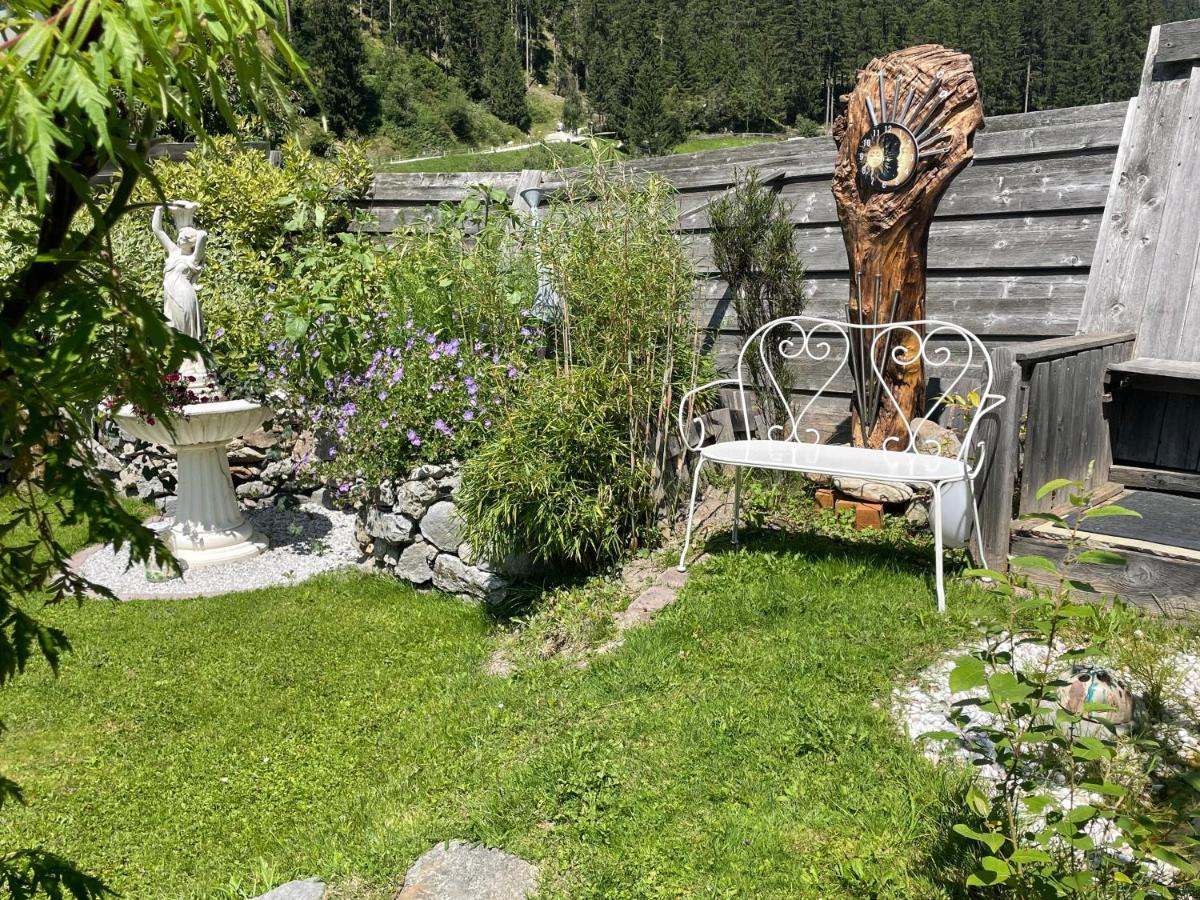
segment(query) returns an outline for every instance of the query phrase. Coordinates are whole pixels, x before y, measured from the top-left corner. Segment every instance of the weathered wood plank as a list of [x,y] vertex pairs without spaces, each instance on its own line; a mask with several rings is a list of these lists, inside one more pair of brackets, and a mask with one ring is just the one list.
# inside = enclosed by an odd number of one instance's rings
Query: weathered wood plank
[[1161,24],[1159,28],[1158,46],[1153,58],[1156,65],[1179,63],[1200,59],[1200,19],[1194,19]]
[[1021,370],[1010,348],[999,348],[991,353],[995,373],[994,392],[1005,397],[1007,401],[980,421],[978,434],[986,449],[984,464],[977,482],[980,523],[979,545],[985,558],[978,561],[1000,571],[1006,570],[1014,507],[1014,494],[1019,466],[1019,426],[1024,413],[1025,393]]
[[[1200,473],[1192,472],[1171,471],[1143,466],[1115,463],[1111,470],[1111,478],[1128,487],[1181,493],[1200,494]],[[1200,582],[1196,587],[1200,591]]]
[[[975,165],[963,172],[951,185],[938,206],[938,216],[974,216],[1103,208],[1116,155],[1104,154],[1056,157],[1043,160],[1012,161]],[[829,179],[806,179],[785,184],[780,191],[781,200],[790,206],[789,219],[796,224],[835,224],[837,217]],[[725,193],[725,189],[680,194],[679,200],[681,208],[680,229],[685,231],[710,229],[709,205]]]
[[375,176],[372,197],[375,202],[425,203],[430,202],[459,201],[476,192],[477,185],[486,185],[512,191],[520,178],[521,172],[467,172],[463,173],[380,173]]
[[1154,82],[1152,63],[1160,30],[1153,29],[1139,95],[1131,101],[1097,244],[1095,260],[1080,324],[1081,332],[1135,329],[1140,324],[1167,198],[1166,194],[1176,154],[1177,123],[1188,89],[1188,81]]
[[[928,317],[952,322],[982,336],[995,335],[1071,335],[1075,330],[1086,284],[1086,275],[1081,273],[1016,275],[1000,272],[950,275],[931,274],[927,284],[927,311]],[[695,320],[702,328],[736,330],[737,322],[725,282],[718,278],[701,281],[695,311]],[[814,275],[807,280],[810,298],[806,314],[844,321],[849,282],[846,275]]]
[[1147,285],[1142,323],[1134,350],[1135,357],[1200,360],[1200,326],[1190,332],[1185,326],[1189,305],[1200,306],[1200,299],[1191,301],[1200,247],[1200,193],[1195,189],[1200,179],[1200,110],[1200,67],[1193,68],[1177,126],[1177,149],[1167,185],[1161,228]]
[[[1200,560],[1155,554],[1145,550],[1122,548],[1118,550],[1126,557],[1126,566],[1090,565],[1077,565],[1071,569],[1072,576],[1104,593],[1118,595],[1124,600],[1155,612],[1168,615],[1193,615],[1200,610]],[[1061,563],[1066,553],[1063,540],[1039,534],[1016,534],[1012,542],[1012,554],[1017,555],[1040,555]],[[1025,573],[1035,580],[1047,583],[1050,575],[1032,570]]]
[[1200,381],[1200,362],[1163,358],[1145,358],[1140,356],[1110,365],[1110,371],[1123,374],[1148,376],[1166,379],[1176,379],[1184,381]]
[[[1084,268],[1090,263],[1100,219],[1094,214],[1061,213],[1057,214],[981,220],[939,220],[932,224],[929,245],[929,270],[984,268],[989,269]],[[833,226],[797,228],[795,238],[796,246],[810,272],[847,272],[845,249],[840,229]],[[709,235],[688,233],[683,239],[700,272],[715,272]]]
[[1133,332],[1105,333],[1073,335],[1067,337],[1038,341],[1018,352],[1017,362],[1028,363],[1056,358],[1114,344],[1129,343],[1137,337]]
[[1050,508],[1048,502],[1044,505],[1036,499],[1036,492],[1040,486],[1056,476],[1048,474],[1051,470],[1052,431],[1056,407],[1050,380],[1051,370],[1050,364],[1045,363],[1035,366],[1028,378],[1028,416],[1026,421],[1024,467],[1021,484],[1019,514]]

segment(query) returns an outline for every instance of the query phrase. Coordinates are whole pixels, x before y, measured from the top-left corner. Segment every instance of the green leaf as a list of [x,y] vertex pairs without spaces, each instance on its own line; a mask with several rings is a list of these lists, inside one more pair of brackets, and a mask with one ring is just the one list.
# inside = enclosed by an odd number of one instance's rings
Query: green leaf
[[979,790],[977,786],[973,785],[968,789],[966,797],[966,802],[969,808],[977,815],[981,817],[985,817],[989,814],[991,805],[987,797]]
[[1080,563],[1099,565],[1110,565],[1121,566],[1125,565],[1127,561],[1125,557],[1121,554],[1106,550],[1090,549],[1081,553],[1076,557],[1076,561]]
[[1070,528],[1069,523],[1062,517],[1051,512],[1031,512],[1023,515],[1021,518],[1045,521],[1050,522],[1064,528]]
[[298,316],[289,316],[286,321],[285,326],[285,334],[288,339],[294,341],[298,341],[306,335],[311,324],[304,317]]
[[1087,510],[1083,514],[1083,519],[1088,519],[1117,516],[1129,516],[1141,518],[1142,514],[1136,511],[1132,510],[1116,505],[1106,505]]
[[1055,479],[1042,485],[1037,491],[1035,497],[1039,501],[1049,494],[1068,486],[1079,487],[1083,487],[1083,483],[1075,480],[1062,478]]
[[1090,820],[1096,816],[1098,810],[1094,807],[1086,804],[1073,808],[1067,815],[1067,821],[1077,824],[1084,823]]
[[1011,672],[1002,671],[994,674],[987,679],[989,689],[995,700],[1002,703],[1012,703],[1021,701],[1026,699],[1035,693],[1035,688],[1021,681]]
[[984,662],[979,658],[972,656],[958,657],[949,677],[949,687],[952,693],[958,693],[976,688],[986,684],[986,671]]
[[993,856],[982,858],[978,867],[967,879],[968,886],[979,887],[985,887],[997,885],[1007,881],[1011,874],[1011,869],[1005,861]]
[[1048,863],[1052,861],[1051,855],[1046,851],[1035,848],[1019,848],[1013,852],[1010,858],[1011,862],[1022,865],[1034,863]]
[[1036,569],[1048,572],[1052,574],[1057,574],[1057,569],[1054,563],[1045,557],[1033,555],[1028,555],[1010,558],[1010,566],[1015,568],[1030,569]]
[[991,832],[978,832],[959,822],[953,826],[953,831],[969,839],[985,844],[992,853],[996,853],[1004,844],[1006,839],[1003,835]]

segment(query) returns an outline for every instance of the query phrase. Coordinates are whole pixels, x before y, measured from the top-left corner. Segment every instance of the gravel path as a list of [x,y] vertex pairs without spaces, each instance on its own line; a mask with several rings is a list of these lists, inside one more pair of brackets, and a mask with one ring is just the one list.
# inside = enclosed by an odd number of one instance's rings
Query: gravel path
[[[352,565],[361,558],[355,539],[355,516],[353,512],[329,510],[311,502],[294,509],[272,507],[247,511],[247,517],[258,531],[270,539],[271,550],[251,559],[231,564],[199,567],[185,571],[182,578],[161,582],[148,581],[141,566],[128,568],[128,550],[115,552],[109,547],[98,548],[84,559],[80,567],[83,576],[110,589],[121,599],[148,598],[180,598],[219,594],[277,585],[296,584],[318,573]],[[150,527],[165,527],[167,522],[150,523]]]

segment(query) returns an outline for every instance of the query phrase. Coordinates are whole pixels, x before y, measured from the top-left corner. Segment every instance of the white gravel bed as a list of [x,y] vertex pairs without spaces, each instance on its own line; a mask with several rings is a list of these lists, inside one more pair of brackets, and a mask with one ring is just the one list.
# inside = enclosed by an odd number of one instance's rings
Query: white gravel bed
[[[353,565],[362,558],[355,539],[355,513],[348,511],[330,510],[314,503],[305,503],[296,508],[270,507],[246,511],[255,529],[270,540],[270,549],[256,557],[235,563],[197,567],[186,570],[181,578],[165,581],[148,581],[142,566],[130,567],[127,548],[116,553],[111,547],[96,548],[80,565],[83,577],[110,589],[120,598],[183,598],[299,583],[319,573]],[[149,526],[162,528],[169,524],[163,520]]]
[[[1003,771],[995,762],[995,748],[982,727],[997,722],[995,717],[971,705],[961,708],[969,722],[962,728],[950,722],[953,702],[983,695],[983,689],[952,694],[947,681],[957,659],[981,648],[977,646],[961,646],[927,668],[915,683],[893,691],[893,714],[909,738],[918,742],[925,755],[935,762],[954,760],[972,765],[985,786],[997,784]],[[1160,719],[1148,722],[1141,714],[1134,715],[1138,728],[1164,748],[1170,748],[1192,764],[1200,758],[1200,655],[1181,651],[1170,658],[1180,677],[1177,692]],[[1035,782],[1042,781],[1042,791],[1054,797],[1064,811],[1101,799],[1081,790],[1072,794],[1061,772],[1029,772]],[[1084,827],[1097,843],[1127,862],[1129,847],[1112,845],[1119,839],[1115,828],[1105,820],[1095,819]],[[1036,670],[1045,664],[1045,645],[1025,644],[1014,647],[1008,645],[1022,671]],[[1109,669],[1131,689],[1139,706],[1144,685],[1112,665]],[[949,732],[958,736],[956,740],[921,740],[921,736],[932,732]],[[1156,864],[1157,876],[1170,879],[1173,869],[1167,864]],[[1127,743],[1120,752],[1127,754],[1140,752]],[[1055,650],[1055,657],[1068,649],[1060,644]],[[1096,665],[1105,665],[1104,660],[1096,660]],[[1159,786],[1152,782],[1151,790]]]
[[[924,741],[923,752],[934,761],[950,756],[976,765],[983,778],[996,781],[1000,771],[988,762],[992,757],[992,749],[977,728],[995,719],[974,705],[962,708],[970,723],[964,728],[956,727],[949,719],[954,702],[982,694],[982,690],[951,694],[947,680],[957,658],[975,651],[976,647],[964,646],[951,652],[924,671],[915,683],[896,690],[893,695],[893,708],[902,728],[915,741],[928,732],[947,731],[959,735],[958,741]],[[1188,753],[1200,755],[1200,722],[1196,719],[1200,706],[1200,655],[1180,652],[1171,659],[1182,675],[1179,691],[1162,722],[1145,723],[1153,737],[1163,743],[1172,745]],[[1028,670],[1044,663],[1045,648],[1035,644],[1022,644],[1013,650],[1019,669]],[[1143,691],[1143,685],[1114,667],[1113,672],[1139,697]],[[1058,646],[1056,655],[1066,651],[1066,646]]]

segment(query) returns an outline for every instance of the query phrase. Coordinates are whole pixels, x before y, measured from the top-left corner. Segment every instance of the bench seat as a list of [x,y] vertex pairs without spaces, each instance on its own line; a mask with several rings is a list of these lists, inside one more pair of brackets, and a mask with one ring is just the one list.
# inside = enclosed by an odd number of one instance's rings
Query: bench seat
[[967,466],[963,460],[905,451],[883,450],[849,446],[757,439],[731,441],[704,446],[700,451],[703,458],[714,463],[743,467],[766,468],[889,482],[909,483],[940,482],[967,478]]

